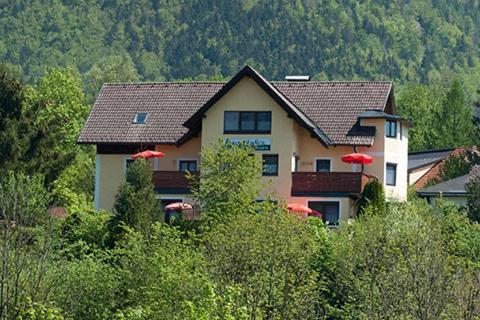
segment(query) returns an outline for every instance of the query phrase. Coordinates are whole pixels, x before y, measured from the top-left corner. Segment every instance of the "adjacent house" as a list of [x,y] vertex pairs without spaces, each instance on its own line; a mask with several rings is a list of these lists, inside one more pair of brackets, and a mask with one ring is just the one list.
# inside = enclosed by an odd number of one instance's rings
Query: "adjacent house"
[[457,148],[453,149],[445,149],[424,151],[408,153],[408,175],[409,185],[414,185],[417,190],[426,186],[429,182],[438,177],[443,163],[450,155],[457,155],[465,152],[465,148]]
[[[147,149],[161,151],[167,156],[152,161],[156,191],[164,204],[174,201],[190,201],[189,188],[184,171],[198,172],[201,148],[212,146],[220,139],[236,142],[245,141],[255,146],[257,156],[264,161],[264,179],[271,180],[270,189],[278,199],[306,205],[323,213],[333,222],[355,216],[356,201],[369,176],[375,176],[384,184],[387,198],[403,201],[407,196],[408,132],[409,124],[395,114],[394,90],[391,82],[331,82],[301,81],[302,77],[283,82],[269,81],[251,67],[246,66],[226,83],[213,82],[104,84],[79,138],[79,144],[96,144],[96,177],[95,204],[97,208],[111,209],[117,192],[133,153]],[[362,174],[360,166],[341,162],[341,156],[354,152],[368,154],[374,158],[373,164],[367,166]]]
[[429,187],[417,191],[418,196],[426,199],[430,204],[434,205],[436,200],[440,198],[451,201],[461,206],[465,206],[467,204],[468,194],[465,187],[469,177],[469,174],[445,181]]

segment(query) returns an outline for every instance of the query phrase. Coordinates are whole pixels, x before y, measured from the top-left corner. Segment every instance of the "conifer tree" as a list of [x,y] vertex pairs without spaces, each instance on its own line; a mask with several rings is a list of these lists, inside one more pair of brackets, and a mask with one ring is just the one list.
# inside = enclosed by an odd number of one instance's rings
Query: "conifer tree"
[[148,237],[150,233],[151,225],[160,217],[160,206],[158,201],[155,196],[154,187],[152,181],[152,173],[150,168],[148,162],[143,159],[138,159],[129,166],[126,173],[126,180],[120,187],[115,199],[114,208],[114,215],[112,219],[109,223],[109,230],[110,236],[107,242],[109,246],[113,246],[116,241],[123,236],[125,226],[139,231]]

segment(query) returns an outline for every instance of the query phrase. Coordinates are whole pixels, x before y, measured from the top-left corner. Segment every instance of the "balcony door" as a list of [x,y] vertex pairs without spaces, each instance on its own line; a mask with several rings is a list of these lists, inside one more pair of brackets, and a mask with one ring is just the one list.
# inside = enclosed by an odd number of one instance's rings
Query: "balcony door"
[[308,207],[317,211],[322,214],[322,220],[329,226],[333,226],[338,225],[340,218],[340,203],[337,201],[308,201]]

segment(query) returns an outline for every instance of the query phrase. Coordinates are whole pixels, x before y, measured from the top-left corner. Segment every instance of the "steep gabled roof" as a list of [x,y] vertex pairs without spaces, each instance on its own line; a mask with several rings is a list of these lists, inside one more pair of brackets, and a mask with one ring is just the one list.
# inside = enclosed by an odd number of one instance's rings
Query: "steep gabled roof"
[[228,82],[208,101],[183,124],[190,129],[198,129],[201,125],[202,116],[232,88],[242,79],[245,77],[250,77],[274,100],[291,116],[301,125],[305,128],[324,145],[331,145],[332,143],[328,136],[323,133],[321,129],[296,106],[292,103],[273,85],[269,82],[254,69],[247,65]]
[[[245,76],[251,77],[294,119],[325,145],[372,145],[375,131],[364,127],[356,127],[358,118],[363,113],[369,109],[384,113],[393,103],[393,91],[391,82],[269,82],[251,67],[247,66],[227,83],[215,82],[110,84],[105,84],[102,88],[78,140],[79,143],[106,144],[181,144],[201,130],[201,115],[225,94],[232,87]],[[146,124],[134,124],[133,120],[137,112],[148,112]]]

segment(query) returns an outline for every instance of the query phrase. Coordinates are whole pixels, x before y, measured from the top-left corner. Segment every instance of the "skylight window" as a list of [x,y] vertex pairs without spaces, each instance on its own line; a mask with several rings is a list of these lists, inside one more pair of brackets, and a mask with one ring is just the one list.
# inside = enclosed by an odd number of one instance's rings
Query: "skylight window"
[[133,123],[138,124],[145,124],[148,114],[149,113],[143,112],[140,112],[136,113]]

